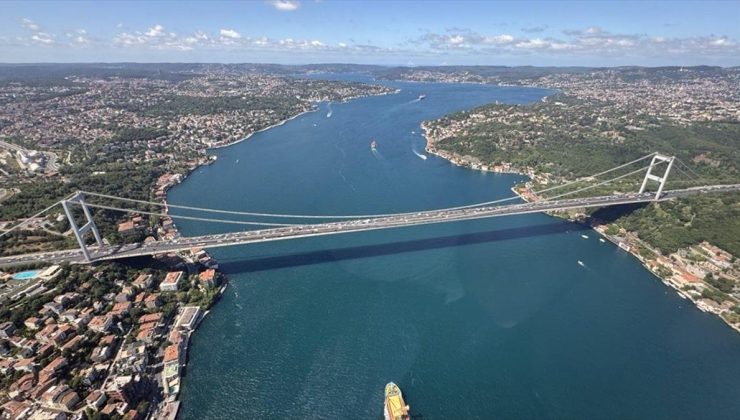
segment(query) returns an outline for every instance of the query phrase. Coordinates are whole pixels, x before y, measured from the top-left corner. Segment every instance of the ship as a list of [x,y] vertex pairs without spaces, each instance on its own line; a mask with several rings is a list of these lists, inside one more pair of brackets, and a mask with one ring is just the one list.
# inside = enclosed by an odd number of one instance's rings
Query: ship
[[418,98],[418,100],[424,100],[426,97],[426,95],[424,94],[420,94]]
[[384,414],[386,420],[407,420],[410,418],[408,413],[410,407],[406,405],[403,399],[402,393],[399,387],[395,383],[391,382],[385,386],[385,403]]
[[373,139],[370,144],[371,148],[372,151],[376,151],[377,149],[377,142]]

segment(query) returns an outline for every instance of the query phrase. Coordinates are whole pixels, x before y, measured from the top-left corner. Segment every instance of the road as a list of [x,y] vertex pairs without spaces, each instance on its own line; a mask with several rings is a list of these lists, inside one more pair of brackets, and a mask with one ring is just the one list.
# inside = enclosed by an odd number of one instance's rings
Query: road
[[[299,225],[267,229],[180,238],[169,241],[161,241],[148,244],[131,244],[96,247],[90,247],[91,257],[97,261],[156,254],[200,248],[218,247],[319,236],[449,222],[578,208],[603,207],[607,206],[655,201],[655,193],[633,193],[584,198],[568,199],[507,205],[448,210],[436,210],[382,217],[360,219],[326,223]],[[85,263],[84,258],[80,249],[67,250],[23,255],[0,258],[0,267],[40,262],[49,263],[69,262],[74,263]],[[688,188],[684,189],[665,191],[659,201],[697,194],[740,191],[740,184]]]

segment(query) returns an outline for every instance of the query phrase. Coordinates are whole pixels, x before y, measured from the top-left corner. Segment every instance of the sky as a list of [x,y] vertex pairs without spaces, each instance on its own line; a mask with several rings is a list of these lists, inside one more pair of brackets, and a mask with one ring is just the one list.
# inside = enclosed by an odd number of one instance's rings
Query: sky
[[396,65],[537,65],[543,66],[704,65],[740,66],[740,1],[699,1],[619,2],[597,1],[563,2],[410,1],[255,0],[219,2],[70,1],[45,2],[39,1],[3,2],[0,17],[0,62],[249,62],[296,64],[319,63],[350,63]]

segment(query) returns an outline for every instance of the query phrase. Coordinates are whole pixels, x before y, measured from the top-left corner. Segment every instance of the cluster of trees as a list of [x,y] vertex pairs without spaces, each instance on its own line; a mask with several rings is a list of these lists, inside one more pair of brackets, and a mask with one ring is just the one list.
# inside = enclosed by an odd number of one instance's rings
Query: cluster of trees
[[125,127],[118,130],[111,140],[117,142],[146,141],[156,139],[156,138],[168,135],[168,130],[144,127]]
[[249,111],[263,109],[269,109],[279,112],[284,110],[291,113],[302,106],[302,102],[297,98],[288,96],[282,97],[232,96],[221,96],[207,97],[176,95],[162,100],[152,106],[134,105],[129,105],[128,110],[150,116],[204,115],[217,114],[232,111]]
[[[494,121],[486,121],[475,124],[464,133],[437,143],[438,148],[476,157],[487,163],[510,162],[519,167],[533,167],[540,173],[547,172],[568,179],[594,174],[655,151],[677,156],[692,167],[691,171],[678,165],[669,179],[668,189],[705,184],[738,182],[740,178],[740,149],[737,142],[740,137],[740,124],[727,122],[698,122],[688,126],[681,126],[637,115],[625,119],[616,114],[609,123],[590,121],[588,107],[577,99],[561,95],[551,101],[523,106],[526,111],[559,123],[547,127],[535,141],[516,141],[516,133],[530,133],[537,128],[525,120],[512,132],[512,126]],[[621,214],[610,214],[610,219],[625,229],[638,232],[640,237],[663,252],[671,252],[706,240],[736,255],[740,255],[740,194],[695,196],[653,205],[624,207]],[[627,178],[618,185],[610,184],[598,189],[589,190],[588,194],[608,193],[615,190],[633,190],[638,186],[636,177]],[[502,109],[510,105],[489,105],[476,110],[450,115],[441,121],[467,118],[469,114],[494,109]],[[639,120],[643,129],[636,130],[619,121]],[[570,105],[566,107],[554,105],[555,101]]]

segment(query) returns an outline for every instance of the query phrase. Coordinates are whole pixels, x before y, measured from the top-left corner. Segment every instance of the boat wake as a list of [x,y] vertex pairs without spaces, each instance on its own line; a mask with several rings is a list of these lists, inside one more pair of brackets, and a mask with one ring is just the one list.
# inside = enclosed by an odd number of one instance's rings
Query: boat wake
[[428,157],[425,155],[418,152],[417,150],[413,149],[412,150],[415,155],[423,160],[427,160]]
[[591,270],[590,269],[585,263],[580,260],[577,261],[577,262],[579,266],[580,266],[587,270]]

